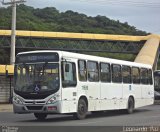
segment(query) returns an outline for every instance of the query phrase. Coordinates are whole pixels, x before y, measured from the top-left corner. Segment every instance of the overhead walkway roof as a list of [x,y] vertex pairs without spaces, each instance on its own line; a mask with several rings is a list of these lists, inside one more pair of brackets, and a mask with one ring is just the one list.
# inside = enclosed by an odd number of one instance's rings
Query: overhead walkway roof
[[[48,38],[52,38],[69,39],[74,39],[91,40],[105,40],[122,41],[140,41],[147,40],[143,47],[137,56],[135,60],[135,62],[147,64],[148,64],[154,67],[152,68],[155,69],[158,58],[159,52],[160,35],[156,35],[140,36],[121,35],[115,35],[97,34],[81,33],[77,33],[59,32],[53,32],[35,31],[31,31],[17,30],[16,33],[17,36],[22,37]],[[11,34],[11,30],[0,30],[0,36],[10,36]]]
[[[123,35],[113,35],[107,34],[109,35],[103,34],[97,34],[81,33],[76,33],[60,32],[52,32],[36,31],[31,31],[17,30],[16,33],[17,36],[22,37],[29,37],[46,38],[53,38],[70,39],[79,39],[96,40],[109,40],[122,41],[120,40],[127,41],[136,41],[147,40],[153,35],[143,36],[139,36]],[[11,30],[0,30],[0,36],[10,36],[11,34]],[[159,37],[160,39],[160,36],[158,36]]]

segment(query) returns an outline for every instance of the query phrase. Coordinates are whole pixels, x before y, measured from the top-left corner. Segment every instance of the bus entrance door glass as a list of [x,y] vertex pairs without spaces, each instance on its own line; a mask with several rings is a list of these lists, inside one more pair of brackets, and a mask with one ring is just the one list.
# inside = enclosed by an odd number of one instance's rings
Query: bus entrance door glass
[[70,112],[75,112],[76,110],[76,105],[77,91],[76,87],[77,83],[76,72],[76,67],[74,62],[70,62],[64,61],[66,62],[62,62],[61,70],[62,72],[62,88],[63,86],[62,91],[62,101],[63,113]]

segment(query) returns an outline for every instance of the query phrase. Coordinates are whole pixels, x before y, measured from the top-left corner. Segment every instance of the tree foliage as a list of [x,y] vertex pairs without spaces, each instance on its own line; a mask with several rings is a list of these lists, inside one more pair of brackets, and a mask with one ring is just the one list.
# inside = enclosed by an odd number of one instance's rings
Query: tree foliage
[[[43,31],[68,32],[89,33],[111,34],[132,35],[146,35],[147,33],[143,31],[137,30],[135,26],[130,26],[127,22],[123,23],[117,20],[118,21],[112,20],[110,19],[105,16],[101,16],[99,15],[95,17],[88,16],[84,14],[80,14],[80,13],[69,10],[65,12],[61,12],[61,13],[54,7],[47,7],[42,9],[30,7],[22,4],[22,5],[17,6],[17,29],[20,30],[32,30]],[[6,7],[8,8],[0,8],[0,28],[3,29],[10,29],[11,25],[11,7]]]
[[[47,7],[42,9],[36,8],[36,9],[32,7],[21,4],[17,6],[17,30],[23,30],[44,31],[65,32],[90,33],[103,34],[109,34],[130,35],[144,35],[148,34],[144,31],[142,31],[135,28],[137,27],[131,26],[126,22],[123,23],[118,20],[112,20],[106,17],[107,16],[102,16],[98,15],[94,17],[83,14],[69,10],[65,12],[61,12],[59,11],[54,7]],[[11,7],[0,7],[0,29],[11,29],[11,13],[12,11]],[[9,54],[6,53],[9,51],[4,51],[2,48],[0,51],[0,63],[8,63],[9,58]],[[132,57],[130,58],[126,58],[125,55],[121,55],[121,60],[124,56],[124,59],[130,60]],[[113,58],[118,58],[119,56],[120,55],[115,56],[114,54]],[[104,56],[108,54],[100,54]]]

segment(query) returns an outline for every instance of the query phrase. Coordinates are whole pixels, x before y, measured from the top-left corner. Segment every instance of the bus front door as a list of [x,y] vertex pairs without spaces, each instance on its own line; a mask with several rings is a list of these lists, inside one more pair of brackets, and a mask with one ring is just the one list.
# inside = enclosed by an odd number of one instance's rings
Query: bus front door
[[62,72],[62,113],[69,113],[76,112],[77,108],[76,100],[77,96],[77,88],[76,90],[77,83],[76,72],[76,68],[75,63],[70,61],[71,62],[66,61],[64,62],[62,62],[62,68],[61,66]]

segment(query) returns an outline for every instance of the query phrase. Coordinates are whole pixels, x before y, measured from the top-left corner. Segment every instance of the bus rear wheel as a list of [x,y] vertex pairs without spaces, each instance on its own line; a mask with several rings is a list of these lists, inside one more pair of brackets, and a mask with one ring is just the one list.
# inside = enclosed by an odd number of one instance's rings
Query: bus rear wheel
[[134,99],[131,97],[129,97],[128,104],[127,113],[129,114],[133,113],[134,109]]
[[34,113],[34,117],[35,116],[37,120],[45,120],[47,116],[47,114],[43,113]]
[[86,101],[84,99],[80,99],[78,103],[78,106],[77,113],[76,113],[73,115],[75,119],[77,119],[81,120],[86,118],[88,108],[87,107]]

